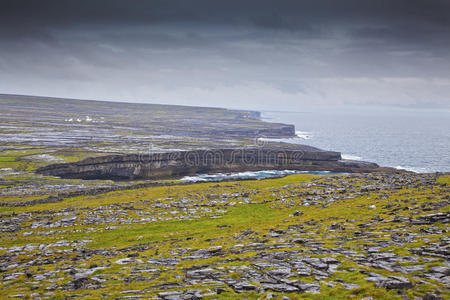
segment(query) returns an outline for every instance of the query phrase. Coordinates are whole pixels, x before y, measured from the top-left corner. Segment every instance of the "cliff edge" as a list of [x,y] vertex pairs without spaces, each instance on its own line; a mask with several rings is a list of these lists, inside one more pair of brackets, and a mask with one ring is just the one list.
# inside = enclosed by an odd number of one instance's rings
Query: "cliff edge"
[[199,150],[123,155],[116,155],[88,158],[78,162],[48,165],[37,170],[37,173],[65,178],[98,179],[153,179],[207,173],[253,171],[273,169],[274,170],[326,171],[340,172],[362,173],[386,170],[374,163],[357,161],[342,160],[339,152],[321,150],[316,148],[299,146],[294,149],[286,149],[273,147]]

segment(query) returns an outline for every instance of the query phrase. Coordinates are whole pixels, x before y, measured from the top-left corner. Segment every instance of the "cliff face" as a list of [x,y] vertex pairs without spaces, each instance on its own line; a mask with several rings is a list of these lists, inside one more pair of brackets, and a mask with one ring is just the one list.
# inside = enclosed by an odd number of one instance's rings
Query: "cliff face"
[[148,179],[188,175],[201,173],[252,171],[271,169],[284,170],[353,172],[369,172],[377,169],[378,165],[372,163],[348,161],[341,161],[340,153],[331,151],[312,151],[311,148],[292,150],[286,150],[271,148],[247,148],[243,149],[222,149],[183,151],[160,153],[153,153],[142,155],[124,155],[89,158],[76,163],[54,164],[38,169],[38,173],[66,178],[99,179]]

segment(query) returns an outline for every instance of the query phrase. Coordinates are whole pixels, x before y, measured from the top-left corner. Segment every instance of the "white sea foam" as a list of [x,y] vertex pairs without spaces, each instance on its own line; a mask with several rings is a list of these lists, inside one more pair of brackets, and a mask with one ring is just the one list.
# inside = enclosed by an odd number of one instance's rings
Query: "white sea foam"
[[308,132],[300,131],[296,131],[295,133],[297,137],[304,139],[311,139],[312,137],[312,133]]
[[416,167],[404,166],[395,166],[394,169],[404,170],[416,173],[430,173],[434,172],[434,170],[427,168]]
[[232,173],[227,173],[205,174],[200,174],[196,176],[186,176],[181,179],[184,181],[194,182],[213,181],[217,181],[237,179],[261,179],[270,178],[288,175],[298,173],[298,171],[286,170],[282,171],[274,170],[267,170],[263,171],[257,171],[253,172],[251,171]]
[[358,156],[346,154],[341,154],[342,159],[351,160],[358,160],[358,161],[362,160],[362,158]]
[[189,182],[198,182],[221,181],[225,180],[248,179],[255,179],[259,180],[264,179],[280,177],[288,175],[297,174],[306,174],[325,175],[338,174],[327,171],[307,171],[285,170],[265,170],[261,171],[251,171],[231,173],[200,174],[195,176],[184,176],[181,180]]

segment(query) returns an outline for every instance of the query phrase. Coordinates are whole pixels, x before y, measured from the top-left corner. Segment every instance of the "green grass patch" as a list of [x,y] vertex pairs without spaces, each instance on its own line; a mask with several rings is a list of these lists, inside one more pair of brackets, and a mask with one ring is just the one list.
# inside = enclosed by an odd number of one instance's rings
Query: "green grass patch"
[[450,175],[443,175],[445,176],[440,176],[437,180],[437,182],[442,183],[448,185],[450,185]]

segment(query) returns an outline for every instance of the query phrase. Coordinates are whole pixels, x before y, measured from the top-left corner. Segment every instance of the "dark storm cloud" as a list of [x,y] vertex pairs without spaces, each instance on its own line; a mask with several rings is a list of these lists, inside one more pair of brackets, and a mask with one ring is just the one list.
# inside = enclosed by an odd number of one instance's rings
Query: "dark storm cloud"
[[374,103],[407,105],[411,103],[432,103],[445,106],[450,89],[450,0],[317,0],[313,1],[291,0],[230,0],[226,1],[194,0],[0,0],[0,92],[42,94],[90,98],[147,99],[180,104],[261,107],[303,105],[314,103]]
[[[153,0],[149,1],[123,0],[0,0],[0,39],[7,40],[31,39],[45,43],[56,42],[52,37],[53,31],[80,27],[99,26],[113,27],[154,25],[197,26],[195,30],[217,26],[235,26],[260,28],[262,30],[287,31],[301,38],[316,38],[342,28],[357,40],[365,40],[378,46],[388,44],[395,46],[404,43],[421,47],[447,47],[450,40],[450,0],[339,0],[304,1],[300,0],[229,0],[225,1],[203,0]],[[175,41],[164,33],[156,33],[152,40],[169,46]],[[192,36],[186,43],[194,41],[196,37]],[[134,38],[131,33],[126,39]]]
[[18,26],[65,26],[86,23],[106,24],[133,23],[148,23],[189,22],[207,25],[212,24],[252,24],[266,28],[298,30],[310,29],[309,23],[348,23],[365,21],[382,22],[397,22],[411,21],[446,26],[450,24],[449,16],[450,2],[446,0],[339,0],[304,1],[300,0],[229,0],[225,1],[203,0],[153,0],[149,1],[123,0],[1,0],[0,5],[0,18],[2,23]]

